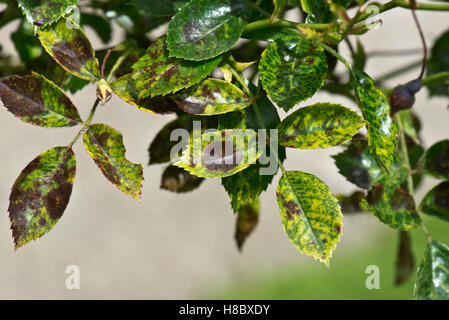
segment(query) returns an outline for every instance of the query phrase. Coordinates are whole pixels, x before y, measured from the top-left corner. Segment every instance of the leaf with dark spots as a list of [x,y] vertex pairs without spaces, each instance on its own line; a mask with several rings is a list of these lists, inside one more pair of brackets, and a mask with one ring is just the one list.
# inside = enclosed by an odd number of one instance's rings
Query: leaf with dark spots
[[35,73],[24,77],[14,76],[0,80],[0,98],[8,110],[24,122],[43,127],[70,127],[78,124],[82,122],[79,114],[76,108],[60,88],[40,74]]
[[250,101],[246,94],[236,86],[223,80],[213,79],[207,79],[196,86],[188,89],[175,96],[174,100],[181,109],[188,113],[199,115],[216,115],[231,112],[245,108],[250,105]]
[[55,147],[40,155],[27,165],[16,180],[12,188],[8,210],[10,219],[12,232],[16,249],[30,241],[39,238],[52,229],[60,219],[69,201],[75,176],[76,166],[75,156],[71,148],[63,147]]
[[419,300],[449,300],[449,247],[442,243],[431,239],[428,243],[421,261],[418,268],[417,277],[414,288],[414,299]]
[[204,179],[190,174],[190,173],[183,169],[172,165],[170,165],[164,170],[161,181],[161,188],[172,192],[181,193],[189,192],[199,187],[204,180]]
[[36,26],[44,27],[53,23],[57,21],[62,17],[66,15],[72,11],[76,7],[78,0],[18,0],[17,2],[19,6],[22,10],[28,22]]
[[364,210],[361,206],[361,202],[366,196],[364,192],[360,191],[356,191],[349,195],[350,196],[342,195],[338,195],[337,198],[339,202],[342,212],[345,216],[347,214],[360,213],[364,211]]
[[365,118],[368,122],[368,144],[371,155],[376,159],[381,169],[388,171],[394,159],[397,141],[397,125],[390,116],[391,110],[389,102],[382,92],[376,88],[372,79],[365,72],[355,69],[350,69],[350,81],[355,93],[358,104]]
[[204,130],[208,128],[216,128],[214,123],[215,117],[200,117],[187,114],[182,114],[176,119],[165,125],[157,134],[151,143],[148,149],[149,157],[149,165],[168,162],[176,159],[170,159],[170,155],[172,148],[176,145],[181,148],[187,145],[189,141],[180,141],[178,136],[173,142],[171,136],[174,131],[178,129],[186,130],[190,135],[194,126],[194,121]]
[[399,243],[396,263],[395,278],[395,285],[399,286],[399,285],[403,284],[410,278],[413,273],[415,265],[414,259],[413,252],[411,248],[411,241],[409,233],[405,231],[399,231]]
[[286,111],[289,111],[294,105],[311,97],[323,86],[327,71],[327,65],[325,53],[321,47],[317,47],[313,42],[300,35],[292,35],[280,38],[271,43],[263,53],[259,66],[260,78],[264,88],[271,99]]
[[325,148],[335,146],[343,143],[351,139],[366,122],[355,112],[338,104],[318,103],[311,106],[301,108],[296,111],[283,120],[279,126],[280,134],[280,144],[286,147],[301,148],[309,149],[312,148]]
[[344,176],[347,180],[353,183],[363,189],[370,189],[372,185],[376,184],[383,176],[382,171],[379,167],[375,159],[369,154],[367,139],[361,135],[356,135],[349,143],[345,145],[346,149],[342,152],[336,155],[332,156],[335,160],[335,162],[340,174]]
[[250,204],[241,207],[238,211],[236,222],[236,226],[234,238],[235,238],[238,249],[241,251],[243,246],[249,235],[253,232],[256,227],[258,223],[259,217],[259,199],[257,199]]
[[323,182],[313,175],[299,171],[287,171],[280,179],[277,190],[277,200],[280,210],[283,225],[288,237],[301,252],[322,262],[328,265],[336,244],[340,239],[342,224],[342,214],[337,200],[333,195],[331,191]]
[[84,135],[84,144],[87,150],[97,165],[108,180],[125,193],[130,195],[136,199],[140,199],[142,183],[143,183],[143,170],[141,165],[134,164],[125,158],[126,149],[123,143],[123,138],[122,134],[113,128],[103,124],[95,124],[90,126]]
[[247,168],[252,164],[254,164],[261,154],[257,147],[257,134],[252,130],[236,129],[234,130],[210,131],[201,135],[194,132],[193,138],[178,160],[174,165],[182,168],[199,177],[208,178],[220,178],[230,176]]
[[[277,161],[270,151],[270,140],[274,140],[277,145],[279,138],[271,133],[267,134],[267,143],[263,151],[265,157],[270,157],[272,162],[268,163],[263,163],[259,160],[248,168],[229,177],[222,178],[222,184],[231,199],[231,205],[235,214],[243,206],[250,204],[257,200],[262,192],[266,190],[272,181],[278,170],[278,166]],[[242,110],[237,111],[219,116],[218,130],[235,128],[259,130],[264,126],[267,130],[276,129],[280,122],[280,119],[276,108],[266,96],[262,96],[256,100],[258,110],[264,124],[260,124],[254,104]],[[279,146],[277,151],[279,159],[282,163],[285,159],[285,147]],[[274,170],[267,170],[273,165],[275,166]],[[256,90],[256,87],[250,86],[250,89]]]
[[79,78],[93,81],[98,79],[100,75],[99,68],[99,63],[95,56],[95,54],[91,44],[81,28],[65,18],[61,18],[56,24],[50,27],[44,28],[38,31],[39,38],[43,46],[56,62],[66,70]]
[[443,140],[435,144],[427,150],[424,156],[422,165],[424,169],[425,174],[437,178],[445,180],[449,180],[449,140]]
[[245,1],[231,0],[193,0],[181,8],[172,19],[169,24],[169,28],[167,36],[167,42],[170,53],[170,57],[174,57],[198,61],[215,57],[229,50],[239,39],[246,24],[239,16],[247,10]]
[[179,110],[177,105],[171,97],[167,96],[156,96],[152,98],[150,97],[139,99],[137,91],[135,86],[136,86],[135,80],[133,79],[131,74],[123,76],[111,83],[111,87],[115,93],[125,101],[130,104],[142,110],[152,113],[157,113],[162,114],[173,113]]
[[218,57],[208,60],[195,62],[191,61],[185,61],[181,59],[169,58],[164,36],[157,39],[158,40],[147,49],[147,53],[138,60],[132,67],[133,70],[132,77],[135,81],[135,86],[137,94],[140,99],[173,93],[185,88],[188,88],[198,83],[212,73],[222,58]]
[[421,202],[419,208],[420,212],[422,212],[428,215],[444,220],[449,221],[449,182],[442,182],[427,193],[423,200]]
[[400,185],[406,180],[408,173],[405,165],[400,157],[396,155],[388,175],[383,175],[373,187],[369,191],[366,200],[362,200],[362,207],[369,211],[374,215],[382,222],[394,229],[405,231],[416,227],[422,222],[416,210],[413,197],[405,190]]

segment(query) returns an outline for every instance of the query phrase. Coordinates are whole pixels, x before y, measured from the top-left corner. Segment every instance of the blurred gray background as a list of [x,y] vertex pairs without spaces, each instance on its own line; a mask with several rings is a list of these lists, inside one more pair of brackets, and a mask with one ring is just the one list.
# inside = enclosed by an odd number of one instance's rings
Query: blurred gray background
[[[128,159],[144,165],[145,179],[141,203],[122,193],[106,180],[78,141],[74,148],[77,159],[77,174],[70,202],[61,220],[52,232],[14,252],[7,211],[10,188],[21,170],[39,154],[52,147],[69,143],[79,128],[63,129],[45,129],[29,125],[15,118],[4,108],[0,108],[0,149],[3,153],[0,169],[0,299],[50,299],[115,298],[132,299],[157,298],[161,299],[194,298],[230,282],[235,282],[255,274],[273,271],[281,272],[284,265],[295,264],[324,269],[318,262],[311,261],[296,250],[283,231],[275,196],[278,175],[267,192],[261,196],[261,217],[256,231],[250,236],[241,253],[237,251],[233,238],[235,219],[227,196],[218,179],[206,181],[200,188],[192,193],[177,195],[159,189],[160,178],[165,165],[148,166],[147,147],[157,133],[174,116],[162,116],[138,110],[115,96],[97,112],[94,122],[107,123],[123,133]],[[361,37],[367,52],[388,49],[420,48],[420,41],[409,10],[398,9],[381,15],[383,26]],[[330,155],[338,153],[340,148],[331,148],[324,150],[289,150],[286,169],[299,169],[316,175],[336,193],[348,193],[356,188],[338,174]],[[416,111],[422,118],[424,143],[428,146],[449,136],[449,113],[446,107],[449,101],[442,99],[429,99],[424,89],[417,97]],[[374,241],[379,231],[385,228],[377,219],[367,215],[345,217],[342,238],[334,255],[348,259],[356,248],[365,242]],[[430,45],[436,37],[449,28],[448,13],[418,12]],[[420,54],[404,57],[374,58],[368,61],[367,72],[374,78],[390,71],[394,68],[420,58]],[[71,98],[85,119],[95,98],[95,86],[89,86]],[[67,290],[65,286],[65,270],[68,265],[79,265],[81,272],[81,290]],[[298,107],[321,101],[331,101],[355,108],[355,103],[344,98],[320,93]],[[13,52],[14,48],[9,38],[9,32],[17,27],[17,21],[0,32],[0,41],[7,51]],[[417,70],[392,80],[391,85],[410,80],[419,74]],[[93,32],[86,30],[96,49],[102,48],[101,43]],[[346,46],[342,44],[340,53],[349,58]],[[421,190],[426,190],[433,182],[427,181]],[[120,42],[120,33],[110,44]],[[354,272],[364,273],[363,266]],[[282,118],[287,114],[280,110]],[[420,191],[417,198],[424,196]],[[296,19],[291,13],[289,19]]]

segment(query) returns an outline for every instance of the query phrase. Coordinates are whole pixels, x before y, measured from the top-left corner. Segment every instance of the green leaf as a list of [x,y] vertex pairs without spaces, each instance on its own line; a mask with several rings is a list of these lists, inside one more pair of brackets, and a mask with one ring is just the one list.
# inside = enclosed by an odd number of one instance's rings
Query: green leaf
[[22,62],[26,63],[34,59],[38,58],[42,55],[43,51],[42,47],[39,41],[34,35],[34,31],[32,25],[24,21],[23,21],[15,32],[11,34],[11,38],[18,53]]
[[66,70],[79,78],[87,80],[98,80],[100,75],[99,68],[99,63],[94,55],[94,51],[90,42],[83,31],[72,21],[62,17],[56,24],[45,28],[38,30],[39,39],[46,50],[55,61]]
[[198,85],[190,88],[175,96],[174,100],[181,109],[188,113],[198,115],[214,115],[226,113],[242,109],[250,105],[250,101],[247,95],[241,90],[234,85],[225,81],[216,79],[206,79]]
[[140,99],[148,97],[153,97],[159,95],[164,95],[176,92],[182,89],[190,87],[198,83],[209,75],[217,66],[222,57],[217,57],[211,60],[196,62],[182,60],[168,57],[168,53],[165,42],[165,37],[161,37],[153,44],[148,48],[147,53],[136,62],[133,66],[133,72],[132,76],[136,83],[136,88]]
[[449,140],[443,140],[435,144],[427,150],[424,156],[422,165],[424,169],[425,174],[437,178],[445,180],[449,180]]
[[428,192],[424,198],[421,202],[419,207],[419,211],[431,216],[444,220],[449,221],[449,182],[446,181],[441,183]]
[[185,170],[176,166],[170,165],[164,170],[161,181],[161,188],[172,192],[181,193],[189,192],[199,187],[204,180],[204,179],[191,174]]
[[60,88],[40,74],[32,73],[32,75],[22,77],[14,76],[0,80],[0,97],[6,107],[10,112],[23,121],[31,124],[43,127],[70,127],[82,123],[80,116],[76,108]]
[[84,13],[85,12],[81,13],[81,24],[82,26],[86,25],[92,27],[92,28],[98,35],[101,39],[103,43],[107,43],[111,40],[112,30],[109,21],[99,15]]
[[299,35],[281,38],[271,43],[269,47],[263,52],[259,67],[261,81],[270,98],[287,112],[296,104],[312,96],[323,86],[327,71],[327,64],[325,54],[322,48],[315,45],[310,41]]
[[290,115],[282,121],[279,127],[280,133],[280,144],[287,147],[310,149],[332,147],[343,143],[351,139],[366,122],[355,112],[338,104],[322,103],[318,103],[311,106],[301,108]]
[[421,124],[419,119],[415,114],[410,111],[412,110],[404,110],[397,113],[397,114],[400,118],[404,131],[415,143],[420,143],[419,132],[421,128]]
[[347,180],[353,183],[363,189],[369,189],[383,178],[383,174],[376,161],[369,153],[367,139],[363,136],[357,134],[350,143],[346,145],[346,149],[342,152],[336,155],[332,156],[335,160],[335,162],[340,174],[344,176]]
[[21,9],[29,22],[34,25],[38,27],[44,27],[49,25],[57,21],[62,17],[66,15],[72,11],[76,7],[78,0],[17,0],[18,4]]
[[252,130],[237,129],[233,130],[211,131],[200,135],[194,133],[192,141],[183,152],[181,157],[174,165],[182,168],[199,177],[208,178],[220,178],[232,175],[245,169],[255,162],[261,156],[261,151],[257,149],[257,134]]
[[449,248],[444,244],[435,240],[431,240],[427,245],[424,255],[420,263],[414,289],[414,299],[419,300],[449,300]]
[[273,0],[273,2],[275,6],[275,8],[272,15],[272,20],[279,19],[277,18],[282,18],[284,11],[288,1],[286,0]]
[[358,69],[359,70],[364,70],[365,68],[367,59],[365,51],[363,46],[360,40],[358,39],[357,38],[357,43],[356,52],[354,52],[353,56],[353,60],[354,68]]
[[153,98],[149,97],[139,99],[135,84],[131,74],[123,76],[111,83],[111,87],[115,93],[125,101],[130,104],[142,110],[152,113],[157,113],[162,114],[171,113],[175,112],[179,110],[177,105],[171,97],[165,96],[157,96]]
[[337,198],[342,211],[343,215],[363,212],[364,210],[361,206],[361,201],[366,198],[365,197],[365,193],[361,191],[357,191],[353,192],[350,196],[342,195],[338,195]]
[[395,285],[399,286],[404,283],[410,278],[413,273],[415,264],[414,259],[413,252],[411,248],[411,241],[409,233],[405,231],[399,231],[399,243],[396,263],[395,278]]
[[338,202],[328,187],[320,180],[316,177],[310,174],[298,171],[287,171],[281,178],[277,190],[277,199],[281,214],[282,222],[285,230],[289,238],[301,252],[318,260],[328,265],[333,252],[336,248],[336,244],[340,239],[342,227],[342,216]]
[[237,247],[241,252],[243,245],[248,237],[254,230],[258,224],[259,216],[259,199],[256,199],[253,203],[242,206],[238,211],[236,223],[235,235],[234,237],[236,241]]
[[87,150],[97,165],[101,170],[107,179],[125,193],[130,195],[136,199],[140,199],[142,183],[143,183],[143,170],[141,165],[134,164],[125,158],[126,149],[123,143],[123,137],[121,133],[113,128],[103,124],[92,124],[88,129],[84,135],[84,144]]
[[[260,171],[264,168],[267,169],[272,163],[262,164],[260,158],[256,163],[250,166],[246,169],[231,176],[222,178],[222,184],[231,199],[231,205],[234,212],[238,212],[240,208],[246,205],[250,205],[259,198],[260,194],[266,190],[271,183],[278,170],[276,162],[276,170],[270,174]],[[265,127],[267,130],[272,129],[276,129],[280,121],[276,108],[266,96],[257,99],[257,106],[264,125],[260,124],[256,111],[255,106],[251,106],[243,110],[226,114],[219,117],[219,122],[218,126],[219,130],[236,128],[245,129],[252,129],[256,130]],[[285,147],[272,146],[276,151],[281,162],[285,161]],[[262,155],[272,157],[269,140]],[[271,135],[266,139],[276,139],[277,144],[277,137],[271,136],[272,133],[266,132]],[[275,159],[270,159],[276,161]]]
[[52,229],[60,219],[69,201],[75,176],[76,166],[76,161],[75,156],[71,148],[65,147],[55,147],[41,154],[28,164],[18,177],[13,185],[8,209],[12,232],[16,249],[30,241],[39,238]]
[[176,11],[184,5],[190,1],[186,0],[150,0],[152,1],[144,0],[131,0],[131,4],[145,12],[147,12],[154,16],[170,16],[176,13]]
[[334,17],[330,9],[329,3],[325,0],[301,0],[301,4],[304,11],[309,14],[306,21],[308,23],[329,23],[333,21]]
[[287,28],[271,27],[269,26],[264,28],[246,32],[242,36],[242,38],[249,39],[271,42],[284,37],[291,35],[301,35],[300,31],[295,29]]
[[170,21],[167,37],[167,42],[170,53],[170,57],[174,57],[197,61],[215,57],[228,50],[239,40],[245,26],[245,22],[239,17],[246,9],[246,5],[244,1],[232,0],[192,0],[187,5],[182,7]]
[[406,231],[417,226],[422,222],[416,210],[415,203],[413,197],[400,186],[406,179],[408,173],[405,164],[397,157],[388,175],[386,175],[376,184],[372,188],[368,193],[367,199],[362,201],[362,206],[373,214],[382,222],[394,229]]
[[[435,42],[432,48],[429,60],[427,66],[427,77],[445,71],[449,71],[449,29],[439,37]],[[449,96],[449,84],[446,82],[442,82],[440,83],[433,83],[427,86],[432,96]]]
[[390,105],[387,99],[382,92],[375,88],[373,80],[365,73],[356,69],[351,69],[351,83],[354,89],[358,104],[362,111],[365,119],[368,121],[368,143],[370,152],[377,161],[382,169],[389,170],[394,158],[397,140],[397,126],[390,116]]

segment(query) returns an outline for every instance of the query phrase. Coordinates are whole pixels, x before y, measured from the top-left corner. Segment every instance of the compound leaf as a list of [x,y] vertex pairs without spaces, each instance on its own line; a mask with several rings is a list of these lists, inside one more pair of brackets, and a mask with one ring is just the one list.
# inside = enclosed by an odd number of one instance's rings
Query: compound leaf
[[418,273],[414,288],[414,299],[419,300],[449,300],[449,247],[442,243],[434,240],[432,240],[428,243],[418,269]]
[[90,42],[81,28],[72,21],[62,17],[56,24],[39,30],[38,31],[39,38],[43,46],[53,59],[66,70],[76,76],[82,79],[94,81],[98,79],[100,75],[99,68],[99,63],[94,55],[94,51]]
[[335,162],[340,174],[344,176],[347,180],[353,183],[363,189],[369,189],[383,177],[383,173],[376,161],[369,153],[367,139],[360,135],[358,135],[353,138],[351,142],[346,145],[346,149],[342,152],[336,155],[332,156],[335,160]]
[[29,22],[35,26],[40,27],[45,27],[59,20],[61,17],[66,15],[72,11],[76,7],[78,0],[18,0],[17,2],[19,6],[22,10],[26,18]]
[[257,147],[257,134],[252,130],[237,129],[233,130],[209,131],[201,135],[194,131],[193,138],[188,146],[183,152],[181,158],[173,165],[183,168],[195,176],[206,178],[220,178],[232,175],[245,169],[255,162],[261,154]]
[[22,121],[43,127],[68,127],[76,125],[82,122],[79,114],[76,108],[62,90],[53,83],[41,75],[33,72],[32,75],[23,77],[17,76],[13,76],[0,80],[0,97],[7,109]]
[[282,121],[279,127],[280,133],[280,144],[287,147],[311,149],[316,148],[325,148],[335,146],[343,143],[351,139],[366,122],[355,112],[338,104],[322,103],[318,103],[311,106],[301,108],[290,115]]
[[190,87],[198,83],[209,75],[217,66],[222,57],[217,57],[209,60],[196,62],[183,60],[174,58],[169,58],[165,40],[165,37],[159,37],[156,42],[149,47],[146,54],[142,57],[132,66],[133,70],[132,76],[136,83],[136,87],[139,99],[160,95],[164,95],[176,92],[182,89]]
[[111,87],[116,94],[126,102],[142,110],[152,113],[157,113],[162,114],[171,113],[175,112],[179,110],[177,105],[171,97],[165,96],[148,97],[140,99],[139,98],[137,93],[135,80],[133,79],[131,74],[127,74],[117,79],[111,83]]
[[161,181],[161,188],[172,192],[181,193],[189,192],[199,187],[204,180],[204,179],[191,174],[185,170],[176,166],[170,165],[164,170]]
[[449,221],[449,182],[443,182],[438,185],[428,192],[420,204],[419,208],[420,212],[422,212],[430,216]]
[[245,205],[241,207],[238,211],[236,222],[235,236],[234,237],[236,241],[237,247],[241,252],[243,245],[248,237],[254,230],[258,224],[259,216],[259,199],[257,198],[254,202]]
[[397,126],[390,116],[390,105],[388,99],[384,96],[382,92],[375,88],[373,80],[365,73],[357,69],[351,69],[351,83],[354,89],[357,100],[366,121],[368,121],[368,143],[370,152],[377,161],[382,169],[388,171],[392,163],[394,158],[397,140]]
[[198,85],[190,88],[177,95],[174,99],[178,106],[181,109],[188,113],[198,115],[214,115],[226,113],[242,109],[250,105],[250,101],[248,97],[244,92],[234,85],[225,81],[216,79],[206,79]]
[[285,230],[289,238],[301,252],[318,260],[326,264],[329,264],[332,252],[336,248],[336,244],[340,238],[342,227],[342,214],[337,200],[333,195],[330,189],[321,181],[316,177],[310,174],[298,171],[287,171],[281,178],[277,190],[277,199],[281,214],[282,222]]
[[271,43],[267,49],[263,52],[259,67],[261,81],[270,98],[287,112],[296,104],[314,95],[322,86],[327,73],[327,66],[326,57],[322,48],[315,45],[310,41],[300,35],[282,37]]
[[26,166],[14,183],[10,197],[9,208],[8,208],[12,232],[16,249],[30,241],[39,238],[52,229],[60,219],[69,201],[75,176],[76,166],[76,161],[75,156],[71,148],[65,147],[55,147],[45,152],[37,157]]
[[107,179],[125,193],[130,195],[136,199],[140,199],[142,183],[143,183],[143,170],[141,165],[134,164],[125,158],[126,149],[123,143],[123,137],[120,132],[109,126],[102,124],[92,124],[88,129],[84,135],[84,144],[87,150],[95,162]]
[[179,10],[169,23],[169,30],[167,36],[167,42],[170,53],[170,57],[174,57],[197,61],[215,57],[228,50],[239,40],[245,26],[245,22],[239,17],[246,9],[246,5],[244,1],[232,0],[193,0]]
[[449,140],[444,140],[439,142],[438,142],[429,148],[426,152],[424,156],[422,165],[426,174],[433,177],[445,180],[449,180]]

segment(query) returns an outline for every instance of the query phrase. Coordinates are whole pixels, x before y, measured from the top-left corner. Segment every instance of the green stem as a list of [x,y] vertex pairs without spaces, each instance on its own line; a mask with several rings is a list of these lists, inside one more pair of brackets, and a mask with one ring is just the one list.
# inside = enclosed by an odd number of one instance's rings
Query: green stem
[[344,58],[335,50],[329,46],[323,43],[320,43],[321,48],[322,47],[331,54],[339,60],[346,66],[348,70],[351,70],[351,66],[350,65],[345,58]]
[[120,66],[126,58],[132,51],[133,48],[130,48],[118,58],[115,62],[112,68],[109,73],[108,77],[107,78],[107,82],[109,83],[114,75],[116,71]]
[[[416,10],[442,11],[449,11],[449,3],[426,3],[416,2]],[[379,6],[379,13],[382,13],[398,7],[409,9],[411,9],[411,5],[408,1],[400,0],[393,0],[383,5]],[[357,23],[365,20],[371,16],[371,14],[365,13],[358,16]]]
[[[399,141],[401,153],[403,158],[405,162],[406,168],[408,172],[407,175],[407,188],[409,193],[413,198],[414,190],[414,186],[411,166],[409,157],[408,152],[405,135],[404,128],[401,117],[396,113],[396,121],[398,125],[399,133]],[[431,236],[424,223],[421,217],[421,227],[426,236],[428,242],[431,240]]]
[[445,82],[449,82],[449,72],[442,72],[440,73],[434,74],[427,77],[423,79],[423,85],[425,86],[430,85],[434,83]]
[[88,118],[83,124],[83,128],[78,132],[74,139],[70,142],[69,147],[70,148],[74,145],[81,136],[85,133],[92,121],[97,108],[101,100],[97,98],[92,108]]
[[286,20],[279,20],[273,21],[270,19],[262,19],[264,20],[259,20],[251,23],[247,25],[244,29],[242,36],[244,39],[245,34],[262,29],[267,28],[290,28],[299,30],[301,28],[309,28],[317,30],[325,30],[329,28],[332,24],[312,24],[298,23]]

